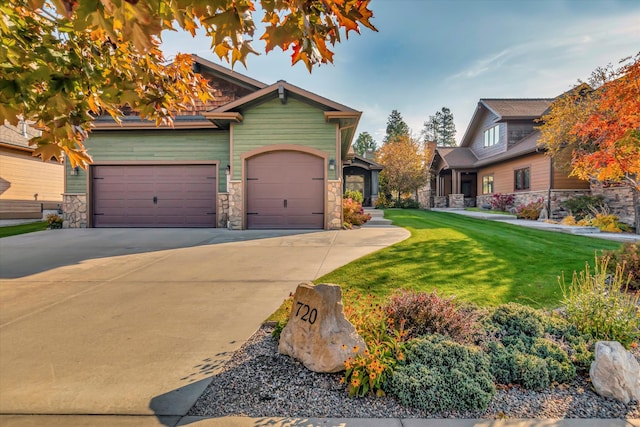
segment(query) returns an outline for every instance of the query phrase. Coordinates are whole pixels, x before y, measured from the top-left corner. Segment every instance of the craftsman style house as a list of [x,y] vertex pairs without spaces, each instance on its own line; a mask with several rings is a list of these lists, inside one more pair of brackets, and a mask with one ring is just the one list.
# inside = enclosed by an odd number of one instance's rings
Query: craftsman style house
[[579,194],[589,193],[589,182],[568,176],[538,144],[540,133],[534,128],[539,125],[536,121],[542,116],[552,103],[553,99],[480,99],[459,147],[438,147],[431,168],[433,178],[428,198],[422,197],[431,207],[461,207],[487,205],[492,195],[496,193],[509,193],[515,195],[515,205],[525,204],[543,198],[551,215],[560,211],[562,201]]
[[110,118],[101,116],[85,144],[94,161],[86,171],[66,167],[64,219],[66,227],[227,227],[233,229],[297,228],[338,229],[342,227],[343,164],[352,159],[351,144],[361,113],[348,107],[282,81],[268,85],[194,55],[196,70],[209,79],[215,101],[198,105],[190,112],[177,116],[173,127],[156,127],[153,122],[143,121],[132,112],[119,126]]

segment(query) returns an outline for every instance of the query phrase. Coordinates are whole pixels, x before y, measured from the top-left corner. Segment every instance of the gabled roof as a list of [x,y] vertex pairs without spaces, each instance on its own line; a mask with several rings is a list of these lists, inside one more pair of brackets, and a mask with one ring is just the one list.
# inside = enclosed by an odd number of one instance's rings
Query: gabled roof
[[473,153],[469,148],[463,147],[457,147],[450,149],[445,149],[444,153],[440,147],[436,149],[441,152],[441,156],[445,164],[449,168],[459,169],[466,168],[472,168],[477,160],[476,156]]
[[201,73],[203,69],[218,77],[240,86],[244,87],[251,90],[257,90],[266,87],[267,84],[254,79],[203,58],[195,54],[191,54],[194,62],[194,71]]
[[359,115],[362,113],[343,105],[288,83],[284,79],[265,87],[249,95],[205,113],[205,117],[209,117],[213,118],[219,113],[238,111],[278,98],[286,102],[286,97],[290,96],[313,105],[325,111],[333,111]]
[[357,166],[367,170],[380,170],[384,169],[384,166],[374,161],[363,156],[358,154],[354,154],[353,158],[350,162],[345,162],[345,166]]
[[335,102],[281,80],[273,84],[256,91],[244,97],[207,112],[202,115],[220,128],[227,128],[231,122],[243,122],[242,112],[268,101],[279,98],[281,102],[286,103],[288,96],[311,105],[324,111],[325,121],[337,123],[341,132],[342,150],[342,157],[346,158],[360,118],[362,113],[344,105]]
[[552,98],[524,98],[502,99],[490,99],[486,98],[480,100],[460,143],[460,147],[464,147],[469,146],[472,142],[472,137],[480,123],[482,115],[486,110],[497,116],[495,122],[499,122],[509,120],[529,120],[539,118],[547,111],[554,99]]
[[539,99],[481,99],[479,102],[483,104],[490,110],[499,117],[499,121],[518,119],[532,119],[540,117],[546,111],[553,101],[553,98],[541,98]]

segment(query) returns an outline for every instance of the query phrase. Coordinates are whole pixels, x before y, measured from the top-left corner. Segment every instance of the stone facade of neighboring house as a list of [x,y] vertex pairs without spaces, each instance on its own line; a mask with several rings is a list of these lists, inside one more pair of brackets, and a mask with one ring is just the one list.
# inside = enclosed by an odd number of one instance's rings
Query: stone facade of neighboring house
[[352,161],[351,144],[361,113],[348,107],[282,81],[268,85],[194,55],[195,69],[210,80],[214,100],[206,104],[201,103],[177,116],[173,127],[156,127],[154,123],[142,120],[132,112],[124,118],[122,127],[107,117],[100,117],[85,144],[94,161],[86,171],[67,167],[65,178],[65,227],[222,227],[234,229],[337,229],[342,227],[342,211],[343,165]]

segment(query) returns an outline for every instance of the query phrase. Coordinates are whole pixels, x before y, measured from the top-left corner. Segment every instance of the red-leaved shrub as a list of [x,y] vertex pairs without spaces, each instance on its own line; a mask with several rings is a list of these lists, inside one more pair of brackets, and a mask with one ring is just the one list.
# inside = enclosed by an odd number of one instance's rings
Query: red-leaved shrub
[[365,223],[371,219],[371,215],[364,213],[363,209],[362,204],[350,198],[348,198],[343,200],[343,219],[345,227],[350,228],[353,226],[359,226]]
[[495,193],[490,200],[490,204],[492,209],[500,211],[508,211],[509,208],[513,206],[514,200],[514,195],[510,194]]
[[468,308],[460,308],[456,303],[454,297],[446,298],[438,296],[436,290],[431,293],[400,290],[391,296],[384,307],[385,311],[395,325],[403,324],[410,337],[418,337],[422,335],[433,334],[445,335],[457,340],[470,341],[478,330],[479,326],[476,313]]

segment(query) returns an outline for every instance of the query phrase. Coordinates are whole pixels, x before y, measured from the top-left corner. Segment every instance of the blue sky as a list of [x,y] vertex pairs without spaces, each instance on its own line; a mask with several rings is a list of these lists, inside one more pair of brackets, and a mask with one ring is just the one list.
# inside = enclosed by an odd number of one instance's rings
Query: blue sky
[[[380,145],[384,136],[387,118],[393,109],[399,110],[414,134],[419,134],[425,120],[445,105],[454,115],[457,132],[456,139],[461,139],[480,98],[535,98],[554,97],[574,86],[579,78],[585,80],[596,67],[617,62],[640,51],[640,0],[626,0],[372,0],[373,22],[378,29],[377,33],[364,28],[361,35],[354,34],[335,47],[334,63],[315,68],[310,75],[302,63],[291,67],[290,54],[279,50],[248,58],[248,69],[236,64],[236,71],[269,84],[283,80],[363,112],[357,133],[368,131]],[[187,33],[164,33],[162,46],[167,58],[178,52],[193,53],[224,65],[209,49],[210,42],[204,35],[193,38]],[[264,45],[257,35],[254,45],[257,51],[264,52]],[[263,15],[258,11],[253,19],[259,21]]]

